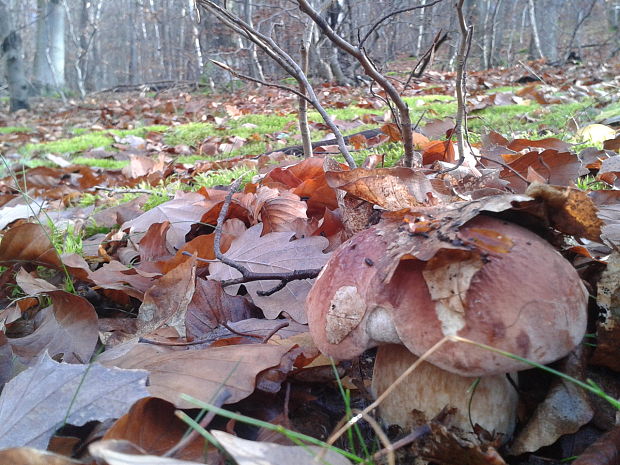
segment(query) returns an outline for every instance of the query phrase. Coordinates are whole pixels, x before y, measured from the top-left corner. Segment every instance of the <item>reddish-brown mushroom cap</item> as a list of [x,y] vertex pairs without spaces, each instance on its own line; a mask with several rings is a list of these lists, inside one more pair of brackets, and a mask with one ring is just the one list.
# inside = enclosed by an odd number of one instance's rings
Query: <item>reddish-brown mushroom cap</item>
[[[390,239],[374,228],[359,233],[344,244],[333,254],[307,297],[307,307],[310,329],[319,350],[338,359],[351,358],[383,342],[403,343],[413,354],[420,356],[445,335],[454,334],[545,364],[561,358],[579,343],[585,331],[588,294],[574,268],[552,246],[532,232],[520,226],[491,217],[479,216],[459,229],[463,237],[479,229],[496,231],[512,245],[508,251],[493,253],[483,251],[441,250],[428,263],[413,259],[401,261],[390,282],[382,283],[380,270],[375,265],[389,248]],[[426,360],[448,371],[466,376],[477,376],[515,371],[527,368],[526,364],[468,344],[449,342]]]

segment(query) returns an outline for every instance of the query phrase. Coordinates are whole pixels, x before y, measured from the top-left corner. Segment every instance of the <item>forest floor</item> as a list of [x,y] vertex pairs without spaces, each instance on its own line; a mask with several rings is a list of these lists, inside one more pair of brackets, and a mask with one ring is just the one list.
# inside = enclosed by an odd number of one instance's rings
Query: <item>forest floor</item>
[[[380,95],[363,88],[322,85],[316,88],[320,100],[345,136],[376,128],[373,137],[353,136],[348,143],[359,168],[349,171],[335,145],[319,146],[310,160],[283,149],[300,144],[295,97],[275,88],[248,88],[217,94],[175,88],[160,92],[101,93],[82,99],[32,99],[32,110],[7,114],[7,102],[0,102],[0,309],[0,463],[30,464],[46,450],[59,454],[57,464],[92,463],[95,457],[113,464],[132,464],[132,454],[145,454],[148,463],[256,463],[281,464],[285,459],[311,464],[316,451],[301,444],[323,446],[342,419],[370,404],[374,352],[336,364],[319,352],[308,332],[305,299],[313,280],[282,281],[283,290],[264,296],[279,280],[228,283],[243,273],[217,259],[216,235],[226,256],[257,273],[319,269],[354,231],[350,217],[365,218],[364,227],[376,224],[382,211],[381,224],[409,224],[414,233],[443,238],[451,235],[442,210],[467,222],[484,209],[533,229],[559,250],[577,268],[590,293],[588,337],[580,361],[553,366],[579,380],[595,379],[587,395],[577,388],[558,401],[554,376],[534,369],[522,376],[519,424],[513,440],[463,437],[457,429],[444,434],[433,428],[392,453],[385,445],[408,436],[408,428],[392,427],[383,435],[373,422],[360,421],[337,440],[325,458],[328,463],[411,463],[413,454],[448,463],[561,463],[580,454],[600,436],[601,446],[620,454],[620,430],[614,423],[620,395],[620,322],[612,307],[620,288],[616,252],[620,237],[620,167],[616,161],[620,145],[620,67],[569,65],[558,69],[534,62],[510,68],[470,73],[467,83],[468,137],[466,164],[453,172],[442,172],[457,156],[450,135],[456,110],[453,73],[429,72],[402,91],[416,125],[416,148],[422,168],[396,168],[404,152],[392,114]],[[309,112],[313,142],[332,137],[316,110]],[[398,87],[408,79],[405,59],[389,73]],[[202,420],[197,410],[206,403],[219,415]],[[503,251],[488,238],[479,240],[476,247]],[[241,178],[241,191],[226,196],[231,182]],[[563,407],[562,415],[535,413]],[[182,439],[190,427],[201,434]],[[596,294],[604,278],[606,296]],[[341,165],[323,162],[332,155]],[[599,316],[609,309],[607,325]]]

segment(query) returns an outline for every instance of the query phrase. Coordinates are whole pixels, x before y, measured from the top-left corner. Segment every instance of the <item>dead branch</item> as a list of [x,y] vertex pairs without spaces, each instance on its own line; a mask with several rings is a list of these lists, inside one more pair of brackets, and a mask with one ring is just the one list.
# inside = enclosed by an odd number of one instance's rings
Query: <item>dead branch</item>
[[412,7],[405,8],[400,10],[394,11],[386,15],[373,24],[369,31],[363,37],[359,44],[359,48],[362,48],[363,44],[376,29],[384,22],[388,19],[394,16],[417,9],[421,9],[430,7],[444,0],[436,0],[432,2],[427,4],[419,5]]
[[459,0],[456,6],[460,28],[461,38],[458,55],[456,61],[457,74],[456,85],[457,109],[455,124],[455,132],[457,139],[457,150],[459,158],[459,165],[463,163],[465,155],[465,149],[464,144],[465,136],[465,132],[464,128],[466,115],[466,105],[465,101],[466,87],[466,63],[470,48],[473,26],[467,24],[463,14],[462,7],[465,0]]
[[338,47],[356,59],[362,66],[366,74],[377,82],[385,91],[395,104],[399,112],[399,125],[403,140],[405,154],[404,159],[406,166],[412,166],[414,162],[414,150],[411,120],[408,106],[402,98],[396,89],[385,76],[379,72],[375,66],[366,55],[361,48],[353,46],[334,31],[330,26],[306,0],[297,0],[300,9],[310,17],[330,40]]
[[346,146],[342,134],[332,119],[324,109],[301,67],[270,37],[261,33],[230,11],[211,0],[195,0],[214,15],[224,25],[258,46],[290,75],[296,79],[301,89],[305,90],[308,100],[320,114],[336,138],[338,146],[348,165],[353,169],[357,166]]
[[296,270],[284,273],[260,273],[254,272],[237,262],[225,256],[221,251],[221,243],[222,227],[233,197],[241,182],[241,177],[232,184],[223,204],[217,220],[215,231],[214,246],[214,250],[216,258],[223,263],[235,269],[241,273],[242,277],[222,281],[221,285],[225,287],[236,284],[242,284],[248,282],[270,280],[280,281],[280,283],[271,289],[266,291],[257,291],[260,296],[268,296],[284,288],[288,282],[298,280],[315,278],[320,273],[321,269],[314,269]]

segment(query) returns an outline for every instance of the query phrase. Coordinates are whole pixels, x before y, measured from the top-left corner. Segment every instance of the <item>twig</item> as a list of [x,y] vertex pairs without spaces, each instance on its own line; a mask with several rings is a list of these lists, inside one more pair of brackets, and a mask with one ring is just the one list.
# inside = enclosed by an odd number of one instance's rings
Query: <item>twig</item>
[[[164,457],[171,457],[186,447],[200,435],[196,429],[192,429],[189,434],[185,435],[179,442],[162,455]],[[230,390],[222,388],[217,395],[212,404],[221,407],[231,396]],[[216,415],[216,413],[210,410],[198,424],[204,429],[213,419]]]
[[315,269],[295,270],[285,273],[260,273],[254,272],[243,265],[225,256],[221,251],[221,240],[223,224],[232,200],[233,195],[239,187],[242,178],[239,178],[232,184],[223,204],[216,223],[214,242],[214,250],[216,258],[221,262],[235,269],[241,273],[242,277],[221,281],[221,285],[225,287],[236,284],[240,284],[248,282],[270,280],[277,280],[281,282],[270,290],[264,291],[259,291],[261,296],[268,296],[284,288],[287,283],[293,281],[298,280],[315,278],[320,273],[321,269]]
[[405,446],[430,433],[431,432],[430,428],[428,424],[424,424],[414,429],[413,431],[397,441],[391,444],[391,450],[387,448],[380,450],[373,455],[373,461],[380,461],[382,457]]
[[263,340],[263,336],[259,336],[252,334],[246,333],[239,331],[238,331],[231,327],[226,322],[222,322],[221,325],[233,334],[244,337],[248,337]]
[[158,341],[141,337],[137,340],[140,343],[150,344],[160,346],[188,346],[204,344],[215,342],[215,338],[212,336],[210,336],[205,338],[191,341],[176,342],[168,341]]
[[215,230],[214,245],[215,257],[223,263],[235,268],[243,274],[245,267],[226,257],[221,251],[221,240],[223,224],[232,200],[234,194],[237,190],[242,182],[242,178],[240,177],[231,184],[229,191],[221,208],[217,221]]
[[289,323],[290,322],[286,321],[281,323],[275,327],[262,339],[261,343],[264,344],[268,342],[270,338],[274,336],[279,330],[289,326]]
[[517,62],[524,68],[532,74],[544,84],[547,85],[549,84],[538,74],[537,74],[535,70],[520,60]]
[[299,97],[310,103],[312,103],[308,98],[308,97],[297,90],[291,87],[274,83],[264,81],[260,79],[247,75],[241,73],[236,71],[226,64],[212,59],[210,61],[217,66],[227,71],[234,76],[243,79],[259,84],[264,86],[277,88],[293,93]]
[[374,31],[385,21],[391,17],[396,15],[418,9],[422,9],[434,5],[444,0],[436,0],[430,3],[406,8],[392,12],[386,15],[373,24],[371,28],[364,36],[360,42],[358,47],[362,48],[363,44]]
[[[144,189],[132,189],[116,188],[112,188],[101,186],[94,186],[94,189],[97,190],[107,191],[107,192],[124,194],[128,193],[143,194],[141,193],[153,195],[155,191]],[[166,192],[165,195],[172,198],[172,195]]]
[[356,47],[348,42],[335,32],[320,14],[309,4],[307,0],[297,0],[300,9],[310,17],[330,40],[338,47],[356,59],[361,65],[368,76],[373,79],[384,89],[386,93],[392,100],[398,109],[405,155],[404,159],[406,166],[413,167],[414,159],[414,149],[410,115],[409,108],[396,89],[384,75],[380,73],[360,47]]
[[300,88],[306,91],[307,97],[316,110],[317,110],[336,138],[338,146],[347,163],[352,169],[356,167],[356,164],[349,152],[341,132],[330,116],[322,106],[313,88],[308,80],[306,75],[301,68],[271,37],[261,33],[251,25],[247,23],[230,11],[211,0],[195,0],[201,5],[207,9],[212,13],[227,27],[238,33],[258,46],[270,57],[288,73],[298,81]]
[[410,73],[408,78],[403,87],[403,92],[407,89],[411,81],[414,77],[419,78],[433,58],[436,51],[443,42],[447,39],[448,35],[447,33],[441,34],[441,29],[437,34],[433,40],[432,44],[412,69]]
[[457,80],[456,85],[457,107],[457,112],[455,124],[455,131],[457,139],[457,148],[459,159],[459,165],[463,163],[465,157],[464,136],[464,125],[463,121],[466,116],[465,95],[466,90],[465,77],[465,73],[466,63],[469,51],[469,47],[472,34],[473,26],[468,26],[465,20],[462,9],[464,0],[459,0],[456,7],[459,21],[461,36],[461,40],[457,60]]

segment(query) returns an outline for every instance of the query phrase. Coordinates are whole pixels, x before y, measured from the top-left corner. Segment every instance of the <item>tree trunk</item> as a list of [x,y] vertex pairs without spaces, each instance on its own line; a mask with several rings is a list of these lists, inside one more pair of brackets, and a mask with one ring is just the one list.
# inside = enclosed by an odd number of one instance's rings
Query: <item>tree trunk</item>
[[2,41],[2,51],[6,56],[6,74],[10,95],[10,111],[13,112],[20,109],[29,109],[28,98],[28,83],[25,76],[21,51],[21,38],[14,30]]
[[6,77],[8,84],[10,96],[10,110],[11,112],[21,109],[29,109],[28,98],[28,83],[25,77],[21,49],[21,38],[12,28],[7,5],[0,0],[0,58],[6,58]]
[[60,0],[38,0],[37,34],[34,67],[34,85],[45,92],[55,89],[61,91],[65,84],[65,13]]

